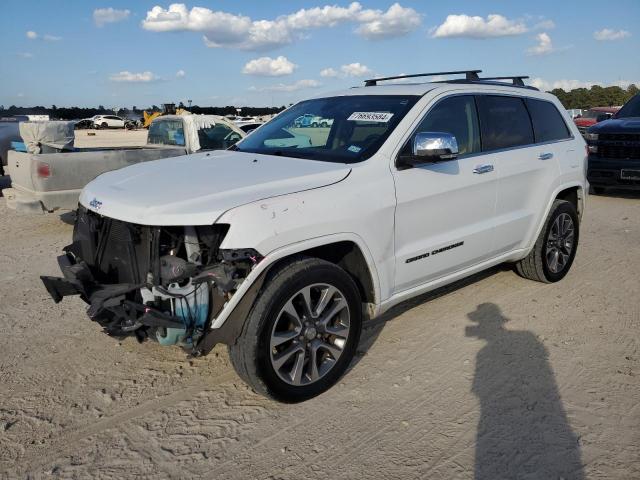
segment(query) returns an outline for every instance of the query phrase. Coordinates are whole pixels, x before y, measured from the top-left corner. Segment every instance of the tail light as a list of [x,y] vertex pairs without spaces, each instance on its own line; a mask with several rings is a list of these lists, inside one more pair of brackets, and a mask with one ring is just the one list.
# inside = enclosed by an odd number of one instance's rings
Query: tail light
[[37,176],[40,178],[49,178],[51,175],[51,170],[50,165],[44,162],[37,162],[37,168],[36,166]]

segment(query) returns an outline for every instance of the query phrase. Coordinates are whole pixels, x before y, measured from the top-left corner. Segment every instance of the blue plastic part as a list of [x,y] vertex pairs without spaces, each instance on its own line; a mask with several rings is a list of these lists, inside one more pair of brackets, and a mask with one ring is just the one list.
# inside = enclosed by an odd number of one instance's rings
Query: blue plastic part
[[[180,344],[191,344],[191,337],[187,338],[187,327],[203,328],[206,323],[209,309],[209,289],[205,286],[201,286],[194,291],[194,287],[190,285],[180,288],[173,288],[171,292],[186,295],[183,300],[173,299],[173,314],[181,318],[185,324],[185,328],[167,328],[163,333],[160,329],[156,331],[156,337],[159,344],[166,346]],[[196,322],[191,322],[192,317]]]
[[11,141],[11,149],[15,151],[22,152],[26,153],[27,151],[26,146],[24,142],[15,141]]
[[183,341],[186,334],[186,329],[170,328],[166,328],[166,334],[164,337],[158,330],[156,336],[158,341],[160,345],[166,346],[175,345]]

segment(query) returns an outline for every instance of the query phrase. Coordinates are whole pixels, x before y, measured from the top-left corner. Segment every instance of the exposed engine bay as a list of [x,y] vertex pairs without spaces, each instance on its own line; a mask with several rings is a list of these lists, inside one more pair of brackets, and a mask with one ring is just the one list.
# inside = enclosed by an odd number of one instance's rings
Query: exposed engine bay
[[77,213],[72,244],[64,248],[65,254],[57,258],[65,278],[41,277],[53,300],[60,302],[64,296],[79,294],[89,305],[87,313],[91,319],[99,323],[109,335],[120,338],[133,335],[141,342],[147,339],[155,340],[163,345],[179,345],[191,352],[196,352],[198,344],[224,305],[262,257],[254,249],[222,250],[219,247],[230,226],[223,224],[192,226],[161,227],[137,225],[101,216],[81,206]]

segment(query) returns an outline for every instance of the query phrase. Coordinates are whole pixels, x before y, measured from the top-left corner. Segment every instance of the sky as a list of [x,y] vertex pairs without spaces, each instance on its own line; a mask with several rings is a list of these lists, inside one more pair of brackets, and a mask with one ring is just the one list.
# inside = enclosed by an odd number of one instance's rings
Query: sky
[[402,0],[323,1],[191,0],[184,4],[141,0],[0,0],[0,105],[139,107],[191,100],[200,106],[280,106],[326,92],[359,85],[368,77],[437,71],[480,69],[488,76],[529,75],[531,84],[543,89],[604,85],[640,84],[640,0],[540,0],[533,2],[499,0],[430,1]]

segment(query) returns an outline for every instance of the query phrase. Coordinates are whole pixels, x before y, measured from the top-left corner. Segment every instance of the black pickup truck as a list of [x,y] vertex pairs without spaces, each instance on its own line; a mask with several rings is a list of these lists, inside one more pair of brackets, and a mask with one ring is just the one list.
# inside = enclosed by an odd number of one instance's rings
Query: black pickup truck
[[640,190],[640,93],[631,98],[611,119],[596,124],[588,129],[585,137],[587,141],[589,154],[587,178],[591,186],[592,193],[603,193],[606,188],[619,188]]

